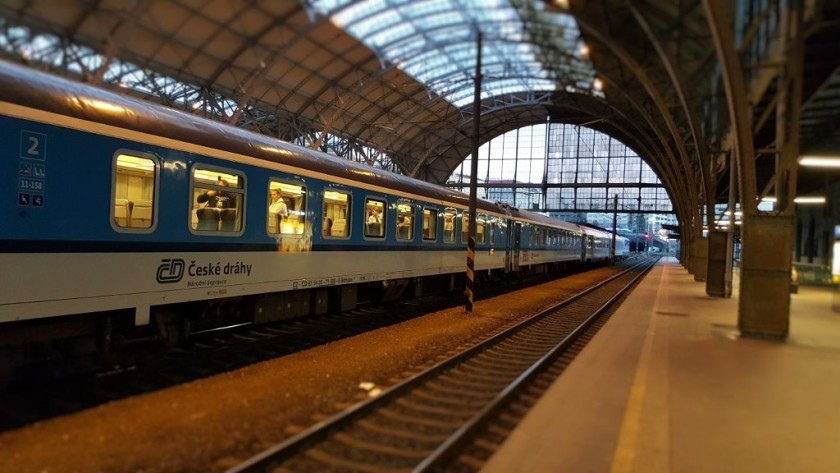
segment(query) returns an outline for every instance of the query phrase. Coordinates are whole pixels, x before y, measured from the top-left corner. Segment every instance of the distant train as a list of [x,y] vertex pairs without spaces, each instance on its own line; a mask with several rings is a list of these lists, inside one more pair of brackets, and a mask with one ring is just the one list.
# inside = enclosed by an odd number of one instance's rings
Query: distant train
[[[0,366],[31,358],[56,356],[57,351],[107,351],[116,339],[155,336],[174,344],[193,332],[240,323],[260,323],[357,307],[358,303],[456,288],[463,283],[469,217],[467,196],[439,186],[368,167],[195,116],[2,62],[0,64]],[[611,234],[495,203],[478,201],[476,219],[476,278],[482,281],[524,272],[548,272],[569,265],[606,261],[610,256]],[[616,254],[627,253],[627,240],[619,236]]]

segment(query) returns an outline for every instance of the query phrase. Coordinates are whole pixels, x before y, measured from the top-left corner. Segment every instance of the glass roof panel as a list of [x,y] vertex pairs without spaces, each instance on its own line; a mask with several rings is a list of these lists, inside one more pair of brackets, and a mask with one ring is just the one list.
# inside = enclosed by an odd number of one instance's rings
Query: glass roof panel
[[600,94],[591,89],[595,74],[590,62],[581,55],[582,45],[577,24],[571,15],[546,7],[543,0],[513,2],[506,0],[309,0],[308,4],[312,10],[329,17],[332,22],[372,49],[381,59],[395,64],[402,70],[457,107],[468,107],[473,101],[473,80],[476,58],[476,25],[482,34],[482,98],[504,94],[561,90],[583,93]]

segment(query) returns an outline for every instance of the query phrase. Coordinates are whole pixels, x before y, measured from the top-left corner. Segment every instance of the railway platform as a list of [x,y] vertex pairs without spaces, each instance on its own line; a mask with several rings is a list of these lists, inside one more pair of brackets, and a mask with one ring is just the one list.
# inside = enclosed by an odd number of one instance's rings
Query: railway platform
[[704,283],[698,282],[673,258],[663,258],[557,381],[481,471],[485,473],[533,472],[649,473],[666,472],[795,472],[826,473],[840,471],[840,319],[840,315],[832,306],[840,306],[840,294],[829,287],[800,286],[798,294],[792,294],[789,337],[783,342],[741,338],[737,329],[738,284],[735,276],[732,299],[707,297]]

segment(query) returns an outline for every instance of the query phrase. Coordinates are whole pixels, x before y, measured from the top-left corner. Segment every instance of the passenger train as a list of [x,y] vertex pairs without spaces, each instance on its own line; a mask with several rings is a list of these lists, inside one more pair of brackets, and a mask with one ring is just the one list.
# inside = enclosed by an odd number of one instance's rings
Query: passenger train
[[[115,338],[155,337],[174,344],[193,332],[240,323],[261,323],[352,308],[365,301],[392,299],[462,286],[469,216],[468,196],[439,186],[351,162],[240,129],[0,61],[0,365],[20,362],[41,352],[54,357],[57,350],[108,351]],[[480,281],[525,272],[548,272],[568,265],[606,261],[610,256],[611,234],[495,203],[477,202],[475,274]],[[619,236],[617,255],[627,253],[627,241]]]

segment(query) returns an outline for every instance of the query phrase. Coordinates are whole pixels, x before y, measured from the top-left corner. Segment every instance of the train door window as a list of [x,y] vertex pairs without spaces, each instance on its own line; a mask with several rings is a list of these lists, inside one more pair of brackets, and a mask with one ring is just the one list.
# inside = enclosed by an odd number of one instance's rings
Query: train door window
[[201,167],[195,167],[192,174],[191,223],[191,229],[198,232],[242,233],[243,228],[243,216],[245,192],[244,176],[227,171],[223,171]]
[[406,241],[413,240],[414,218],[415,207],[413,204],[403,203],[397,203],[397,211],[396,230],[397,240]]
[[438,210],[436,209],[424,208],[423,213],[423,240],[430,241],[435,241],[437,233],[437,226]]
[[470,216],[468,211],[463,211],[461,219],[461,243],[466,244],[468,241]]
[[486,221],[487,217],[484,215],[478,213],[476,220],[476,244],[482,244],[486,242]]
[[120,152],[115,158],[114,165],[112,214],[111,219],[113,228],[119,231],[138,232],[150,232],[154,229],[156,217],[155,211],[156,207],[155,202],[158,164],[154,159],[135,153]]
[[352,201],[350,192],[334,189],[329,189],[324,191],[323,214],[323,220],[322,235],[331,238],[348,238],[350,234],[351,212],[351,203]]
[[453,208],[445,208],[444,211],[444,234],[443,241],[446,243],[455,243],[455,231],[457,211]]
[[269,198],[267,212],[267,230],[269,234],[302,235],[304,231],[306,189],[302,185],[270,180],[268,192]]
[[368,198],[365,202],[365,236],[373,238],[383,238],[386,222],[386,206],[385,201]]

